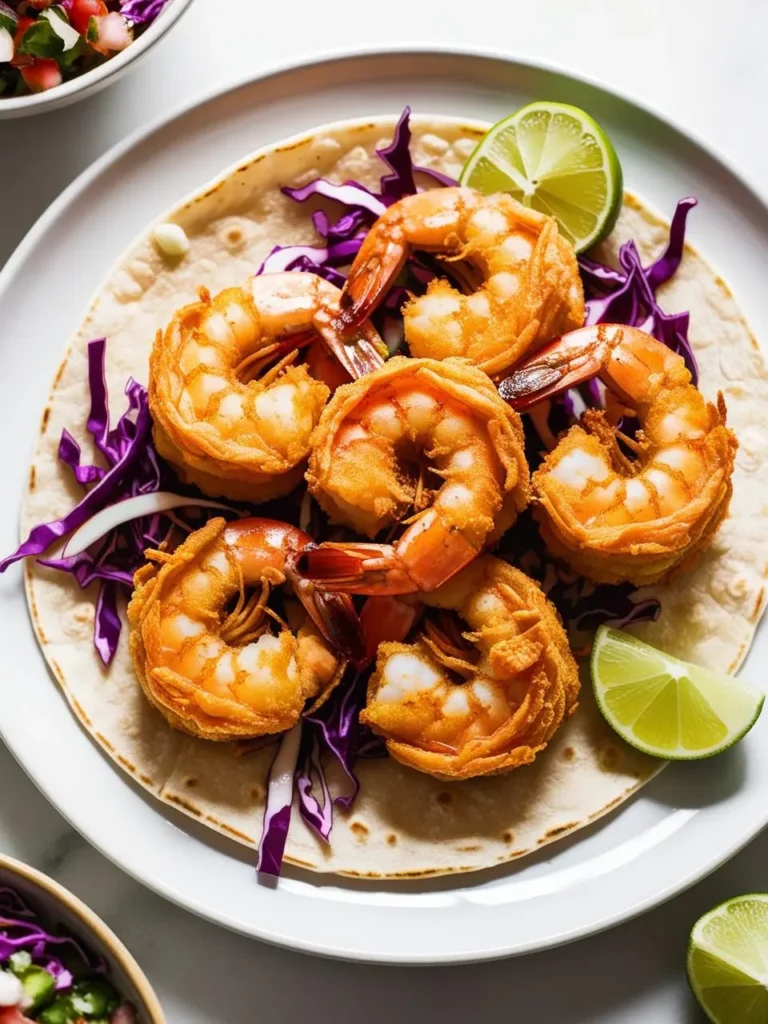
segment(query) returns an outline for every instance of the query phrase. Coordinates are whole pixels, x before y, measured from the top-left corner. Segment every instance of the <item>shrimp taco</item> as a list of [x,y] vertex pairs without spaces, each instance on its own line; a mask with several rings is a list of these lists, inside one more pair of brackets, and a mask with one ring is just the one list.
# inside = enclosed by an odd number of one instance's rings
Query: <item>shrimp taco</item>
[[22,517],[23,545],[1,568],[26,555],[27,597],[38,640],[56,682],[91,739],[152,796],[241,844],[261,849],[261,869],[278,872],[281,860],[316,871],[374,878],[423,876],[477,870],[520,858],[589,824],[630,798],[665,763],[625,742],[604,719],[584,678],[592,633],[602,622],[625,628],[674,656],[730,674],[743,662],[764,607],[768,541],[760,519],[768,497],[768,461],[761,416],[768,399],[768,375],[760,350],[725,283],[683,238],[691,200],[681,201],[671,225],[628,191],[604,224],[609,235],[578,260],[568,225],[503,193],[456,185],[487,124],[405,115],[330,125],[255,153],[170,211],[135,242],[101,283],[56,375],[37,444]]

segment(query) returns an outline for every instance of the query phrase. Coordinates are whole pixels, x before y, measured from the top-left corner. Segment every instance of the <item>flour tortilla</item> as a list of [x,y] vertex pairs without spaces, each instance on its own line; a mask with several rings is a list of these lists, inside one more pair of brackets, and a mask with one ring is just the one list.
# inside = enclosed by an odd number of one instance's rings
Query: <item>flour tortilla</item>
[[[88,452],[86,346],[92,337],[108,336],[107,376],[113,416],[124,408],[123,388],[129,375],[146,383],[149,352],[157,329],[164,326],[178,307],[194,300],[201,284],[212,292],[244,282],[276,244],[316,242],[307,209],[280,194],[280,185],[302,185],[319,174],[340,182],[352,178],[374,189],[383,168],[372,152],[391,137],[394,118],[330,126],[253,155],[163,217],[184,227],[192,249],[181,262],[164,259],[153,244],[151,227],[125,254],[100,287],[56,377],[42,423],[23,512],[23,532],[68,510],[80,495],[56,454],[62,427],[74,433]],[[360,793],[349,815],[336,809],[331,846],[321,844],[294,813],[287,848],[289,862],[318,871],[373,878],[425,876],[482,869],[523,856],[592,822],[628,799],[661,765],[624,744],[602,720],[586,684],[578,710],[535,763],[506,776],[445,784],[386,759],[359,762]],[[680,271],[660,292],[666,310],[691,310],[691,339],[701,367],[701,387],[710,400],[722,389],[739,443],[731,514],[697,570],[651,591],[662,599],[660,621],[640,628],[644,637],[672,653],[732,673],[745,657],[764,606],[768,538],[761,513],[768,503],[768,431],[763,423],[768,401],[768,376],[759,349],[725,284],[688,245]],[[231,747],[194,739],[172,730],[144,699],[134,675],[125,636],[111,669],[104,671],[91,644],[95,594],[81,592],[71,578],[27,563],[27,592],[35,629],[47,662],[80,723],[105,752],[156,798],[249,847],[258,844],[271,749],[237,759]],[[487,126],[432,118],[412,118],[414,161],[455,176]],[[633,237],[646,261],[664,248],[669,225],[629,194],[615,231],[601,255],[614,258],[620,242]]]

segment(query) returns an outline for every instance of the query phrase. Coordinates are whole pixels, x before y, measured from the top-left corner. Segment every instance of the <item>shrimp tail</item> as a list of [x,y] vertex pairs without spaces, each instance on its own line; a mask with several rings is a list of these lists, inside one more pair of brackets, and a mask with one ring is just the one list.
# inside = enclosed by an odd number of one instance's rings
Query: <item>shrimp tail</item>
[[542,401],[590,379],[600,373],[614,348],[620,343],[621,335],[626,328],[616,325],[601,324],[582,328],[564,335],[550,343],[524,362],[498,386],[499,394],[519,413]]
[[289,568],[286,573],[299,600],[321,633],[336,650],[343,659],[355,665],[363,665],[366,661],[366,643],[360,618],[355,611],[351,598],[345,593],[338,593],[322,590],[311,580]]
[[348,334],[361,326],[372,315],[404,265],[408,256],[407,247],[401,237],[389,238],[382,245],[380,236],[374,236],[375,240],[370,247],[370,253],[364,252],[367,247],[365,242],[349,274],[340,298],[340,312],[336,323],[343,334]]
[[394,595],[414,592],[422,588],[411,578],[406,568],[390,545],[370,543],[326,543],[314,548],[307,548],[301,554],[297,563],[301,576],[330,592],[337,591],[354,594],[381,595]]
[[345,342],[338,338],[329,347],[332,353],[350,376],[354,379],[358,379],[378,369],[383,366],[387,355],[386,350],[382,351],[371,338],[362,333],[353,341]]

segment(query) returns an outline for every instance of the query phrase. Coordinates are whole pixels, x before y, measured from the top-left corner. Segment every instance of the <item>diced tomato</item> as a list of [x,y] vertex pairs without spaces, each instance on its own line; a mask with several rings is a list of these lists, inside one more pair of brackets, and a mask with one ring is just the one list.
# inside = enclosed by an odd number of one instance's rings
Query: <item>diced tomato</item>
[[25,54],[19,52],[19,45],[23,36],[29,27],[34,24],[36,19],[28,16],[21,16],[18,21],[18,25],[14,37],[14,56],[11,61],[12,66],[19,67],[25,66],[33,63],[34,59],[31,55]]
[[18,1008],[8,1007],[0,1007],[0,1024],[34,1024],[30,1019],[24,1016]]
[[26,0],[27,5],[33,8],[38,10],[42,10],[46,9],[51,6],[54,0]]
[[73,0],[68,10],[70,22],[75,30],[82,35],[86,34],[88,27],[91,18],[104,16],[108,13],[108,9],[103,0]]
[[[29,89],[35,93],[43,92],[59,85],[63,82],[61,71],[55,60],[48,58],[37,58],[34,64],[21,68],[21,74]],[[0,1024],[4,1023],[0,1017]]]

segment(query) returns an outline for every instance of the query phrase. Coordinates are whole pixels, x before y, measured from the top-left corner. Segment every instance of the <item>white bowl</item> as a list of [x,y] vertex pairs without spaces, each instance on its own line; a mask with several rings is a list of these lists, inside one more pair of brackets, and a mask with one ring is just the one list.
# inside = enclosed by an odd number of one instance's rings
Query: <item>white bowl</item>
[[136,1007],[139,1024],[167,1024],[167,1020],[160,1004],[145,975],[126,947],[99,917],[75,896],[52,879],[38,871],[0,853],[0,886],[10,886],[39,913],[44,923],[50,926],[61,926],[95,955],[106,959],[109,969],[109,977],[121,995]]
[[189,7],[194,0],[170,0],[167,6],[145,32],[125,49],[112,57],[96,68],[45,92],[10,98],[0,98],[0,119],[20,117],[60,108],[99,91],[108,84],[118,79],[172,27]]

